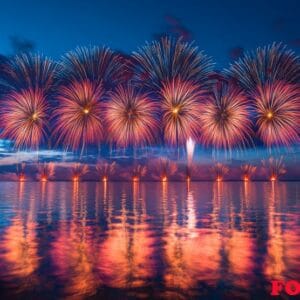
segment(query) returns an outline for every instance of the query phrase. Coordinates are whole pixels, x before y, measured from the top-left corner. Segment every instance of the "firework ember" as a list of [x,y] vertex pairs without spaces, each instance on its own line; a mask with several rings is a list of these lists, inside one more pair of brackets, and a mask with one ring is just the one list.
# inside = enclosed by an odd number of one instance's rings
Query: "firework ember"
[[53,178],[55,171],[55,167],[54,163],[53,163],[49,162],[51,163],[47,163],[39,164],[38,167],[38,172],[37,179],[42,182],[46,182],[51,179]]
[[80,181],[85,174],[88,173],[89,167],[88,169],[88,165],[85,164],[75,163],[72,168],[71,171],[72,176],[72,180],[73,182],[77,182]]
[[242,179],[245,181],[250,181],[255,172],[257,167],[250,164],[245,164],[241,166],[242,175]]
[[283,157],[281,157],[278,159],[276,159],[272,157],[271,156],[268,160],[264,160],[262,161],[263,169],[267,176],[270,181],[276,181],[280,176],[285,174],[286,173],[286,169],[283,161]]
[[300,90],[298,86],[289,84],[282,82],[278,82],[271,84],[267,84],[263,86],[259,86],[253,94],[253,98],[255,101],[255,108],[257,117],[258,135],[267,146],[278,145],[283,145],[288,146],[299,141],[300,125],[299,121],[300,115]]
[[163,84],[160,94],[161,94],[161,100],[162,118],[164,137],[165,141],[170,144],[173,145],[185,144],[188,138],[197,139],[199,132],[200,108],[200,101],[204,96],[205,91],[200,89],[199,85],[177,79],[174,79]]
[[57,125],[54,131],[55,134],[58,134],[58,142],[62,142],[65,148],[71,148],[72,150],[76,150],[81,147],[82,152],[89,144],[98,144],[102,141],[103,135],[103,124],[102,119],[103,105],[101,101],[100,101],[103,95],[103,90],[101,85],[95,85],[88,81],[83,82],[74,82],[67,86],[62,86],[59,91],[59,97],[58,95],[59,104],[55,111],[55,116]]
[[226,71],[228,75],[232,77],[240,83],[242,87],[248,90],[254,89],[259,85],[263,85],[267,83],[272,83],[276,81],[284,81],[290,83],[297,83],[300,79],[300,58],[292,51],[287,49],[287,47],[279,43],[275,43],[266,47],[260,48],[253,52],[249,53],[239,60],[231,65],[230,70]]
[[189,81],[191,80],[203,84],[203,85],[208,83],[208,77],[212,71],[213,65],[212,61],[203,52],[199,52],[198,48],[189,43],[182,41],[182,39],[174,39],[166,37],[158,41],[154,41],[139,49],[139,51],[134,53],[133,57],[137,61],[136,72],[136,77],[139,82],[144,85],[145,84],[151,89],[160,89],[164,82],[180,77],[183,80]]
[[157,109],[155,103],[149,98],[147,94],[137,92],[131,87],[125,87],[119,86],[116,91],[110,94],[110,100],[106,105],[106,120],[108,127],[109,134],[108,138],[110,142],[114,143],[118,146],[124,147],[131,146],[138,146],[153,143],[158,126],[156,115]]
[[99,161],[96,166],[96,170],[98,175],[100,179],[104,182],[108,181],[111,176],[115,173],[116,169],[116,162],[108,163],[110,162],[104,161]]
[[236,146],[245,146],[247,142],[251,140],[251,135],[252,133],[249,109],[247,98],[241,90],[231,85],[224,83],[215,87],[210,95],[207,99],[201,106],[201,112],[199,113],[200,119],[201,135],[201,139],[204,145],[211,146],[215,148],[230,149]]
[[141,178],[145,176],[147,172],[147,167],[143,165],[139,164],[138,165],[134,165],[132,169],[132,181],[134,182],[138,182]]
[[228,174],[229,170],[229,168],[225,165],[219,162],[218,162],[213,166],[212,166],[210,170],[214,177],[217,182],[219,182],[223,181],[225,175]]
[[177,164],[174,162],[166,158],[162,157],[154,160],[150,163],[153,168],[154,178],[159,180],[163,182],[167,182],[170,178],[170,177],[176,173],[177,169]]

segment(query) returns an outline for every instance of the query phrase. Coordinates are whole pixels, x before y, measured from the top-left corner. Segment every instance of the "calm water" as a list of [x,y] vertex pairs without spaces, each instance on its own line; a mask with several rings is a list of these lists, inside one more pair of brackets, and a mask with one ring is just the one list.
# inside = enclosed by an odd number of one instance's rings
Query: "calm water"
[[215,183],[194,182],[189,186],[185,183],[79,183],[7,183],[0,183],[0,272],[1,298],[52,299],[60,298],[129,299],[141,298],[164,299],[267,299],[270,289],[270,279],[300,279],[300,183],[284,182],[272,183],[266,182],[246,183],[233,182]]

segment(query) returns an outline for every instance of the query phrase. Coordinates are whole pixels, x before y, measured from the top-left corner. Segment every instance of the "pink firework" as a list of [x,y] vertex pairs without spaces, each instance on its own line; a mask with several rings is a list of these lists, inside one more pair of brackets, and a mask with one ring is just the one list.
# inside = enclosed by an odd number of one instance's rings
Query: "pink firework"
[[230,149],[236,146],[244,146],[251,138],[252,131],[249,110],[249,106],[247,102],[247,98],[243,92],[239,89],[226,83],[222,83],[214,88],[212,92],[201,106],[200,118],[201,138],[204,144],[216,148]]
[[98,175],[103,182],[104,182],[108,181],[111,176],[115,173],[116,169],[116,162],[112,162],[110,163],[107,161],[98,161],[96,165],[96,170]]
[[2,116],[1,124],[3,129],[2,136],[13,140],[16,148],[32,148],[37,149],[39,146],[45,139],[47,135],[48,121],[48,112],[49,106],[41,89],[34,89],[30,88],[17,92],[15,91],[8,94],[3,101],[1,109],[1,118]]
[[42,182],[46,182],[54,177],[55,170],[55,166],[54,163],[49,162],[51,163],[47,163],[39,164],[38,166],[38,170],[37,179]]
[[219,181],[223,181],[225,175],[228,174],[229,170],[229,168],[225,165],[219,162],[218,162],[213,166],[212,166],[210,170],[214,177],[216,181],[221,182]]
[[84,164],[76,163],[75,162],[71,169],[72,180],[73,182],[77,182],[80,181],[85,174],[88,173],[89,170],[88,165]]
[[255,108],[257,116],[258,135],[263,142],[268,146],[277,145],[283,145],[287,146],[299,141],[300,111],[300,90],[298,86],[281,82],[276,82],[271,84],[267,84],[263,86],[258,86],[253,94],[253,98],[255,101]]
[[177,164],[174,162],[166,158],[162,157],[161,158],[155,159],[150,163],[151,167],[153,168],[154,178],[159,180],[163,182],[165,182],[169,180],[171,176],[175,174],[177,170]]
[[247,181],[251,180],[252,176],[253,176],[257,168],[257,167],[250,164],[245,164],[241,166],[242,176],[242,180]]
[[124,147],[129,146],[137,146],[150,144],[154,141],[156,132],[158,128],[158,125],[156,115],[157,111],[156,104],[151,100],[147,94],[137,92],[134,88],[127,86],[128,87],[119,86],[116,90],[110,94],[110,99],[106,105],[106,112],[105,117],[108,128],[108,140],[118,146]]
[[58,142],[62,142],[65,147],[76,151],[80,147],[82,151],[90,144],[97,144],[102,141],[103,133],[102,113],[103,109],[102,101],[100,101],[103,95],[103,90],[101,85],[95,85],[89,81],[81,82],[77,82],[75,81],[69,85],[60,87],[58,98],[59,104],[55,111],[56,127],[53,133],[58,134]]
[[143,165],[139,164],[138,165],[134,165],[132,168],[131,173],[133,182],[136,182],[140,180],[140,179],[146,175],[147,171],[147,167]]
[[203,97],[205,92],[201,90],[199,85],[179,79],[173,79],[173,80],[165,82],[160,92],[161,98],[162,119],[164,138],[167,143],[174,145],[185,144],[188,139],[191,138],[195,140],[199,136],[200,105],[200,101]]
[[262,161],[263,169],[265,173],[270,181],[276,181],[280,176],[285,174],[286,173],[286,169],[283,161],[283,157],[276,159],[272,157],[271,156],[268,160],[264,160]]

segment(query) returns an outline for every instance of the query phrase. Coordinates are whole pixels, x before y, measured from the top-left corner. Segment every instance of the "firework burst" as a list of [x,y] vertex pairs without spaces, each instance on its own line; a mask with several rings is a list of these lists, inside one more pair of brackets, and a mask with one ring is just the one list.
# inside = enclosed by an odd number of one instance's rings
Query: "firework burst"
[[204,90],[199,89],[199,85],[179,79],[174,79],[163,84],[160,94],[161,98],[162,122],[163,124],[164,140],[168,143],[172,145],[184,144],[190,138],[197,139],[199,131],[200,109],[200,101],[204,96]]
[[59,104],[54,113],[57,125],[53,133],[58,135],[58,142],[62,142],[66,148],[70,148],[75,150],[81,147],[82,152],[86,148],[88,144],[98,144],[102,140],[103,134],[103,126],[101,117],[103,108],[101,101],[100,101],[103,95],[103,90],[101,85],[95,85],[88,81],[83,82],[74,82],[69,85],[60,87],[58,98]]
[[245,146],[247,142],[251,140],[252,131],[251,126],[252,124],[250,120],[249,106],[247,102],[247,98],[241,90],[229,84],[223,83],[220,85],[215,87],[207,99],[201,106],[201,112],[199,113],[200,119],[201,135],[201,139],[204,145],[211,146],[215,148],[230,149],[236,146]]
[[74,182],[79,182],[83,175],[84,176],[87,172],[88,174],[89,167],[88,169],[88,165],[84,164],[76,163],[72,166],[71,170],[72,180]]
[[268,160],[264,160],[262,161],[263,169],[267,176],[270,181],[276,181],[280,176],[285,174],[286,173],[286,169],[283,161],[283,157],[276,159],[272,157],[271,156]]
[[99,161],[96,166],[96,170],[99,177],[104,182],[108,181],[111,176],[115,173],[116,169],[116,162],[108,163],[110,162],[104,161]]
[[231,65],[230,69],[226,71],[227,74],[239,82],[247,91],[255,88],[259,85],[263,85],[268,82],[271,83],[277,81],[285,81],[289,83],[296,83],[300,81],[300,61],[298,56],[292,51],[287,49],[287,47],[279,43],[274,43],[274,44],[261,48],[247,54],[236,62]]
[[50,162],[51,163],[47,163],[39,164],[38,166],[38,170],[37,179],[42,182],[47,182],[48,180],[53,178],[55,173],[55,167],[54,163]]
[[24,182],[26,178],[25,173],[25,169],[26,165],[23,161],[23,163],[17,165],[16,168],[16,174],[18,178],[18,179],[20,182]]
[[133,182],[137,182],[138,181],[143,177],[146,175],[147,171],[147,167],[143,165],[139,164],[132,166],[132,168],[131,173]]
[[291,144],[299,141],[300,111],[300,90],[298,86],[289,84],[282,82],[278,82],[271,84],[267,84],[263,86],[259,86],[253,94],[253,98],[255,101],[255,107],[257,118],[258,135],[263,142],[268,146],[277,145],[283,145],[287,146]]
[[2,119],[1,124],[3,129],[2,136],[13,140],[16,148],[38,148],[41,142],[45,140],[47,136],[48,122],[48,113],[49,105],[45,98],[43,91],[39,89],[30,89],[32,88],[18,92],[14,91],[7,95],[3,101],[0,114]]
[[184,80],[188,81],[192,80],[199,83],[204,84],[208,84],[208,78],[213,68],[213,63],[203,52],[199,52],[197,47],[190,43],[184,42],[181,38],[175,39],[165,37],[158,41],[154,41],[151,43],[147,43],[144,47],[140,48],[138,52],[134,52],[133,57],[136,61],[136,80],[145,86],[145,84],[152,89],[159,89],[164,82],[179,77]]
[[100,84],[105,86],[105,88],[110,88],[123,81],[127,75],[127,68],[125,60],[122,56],[105,47],[101,48],[97,47],[79,47],[65,55],[62,62],[63,70],[61,74],[64,82],[71,83],[74,81],[87,81],[87,80],[96,84]]
[[11,59],[4,69],[4,81],[6,86],[10,89],[16,91],[20,91],[28,89],[41,89],[45,95],[51,92],[55,86],[55,77],[58,70],[57,64],[49,59],[39,55],[27,54],[20,54],[22,55],[17,55]]
[[40,144],[48,136],[49,102],[49,97],[55,85],[54,78],[55,78],[56,66],[52,61],[37,55],[23,54],[12,58],[4,71],[5,83],[7,91],[4,96],[2,105],[0,110],[1,122],[3,129],[2,135],[6,138],[14,140],[16,148],[37,148]]
[[225,165],[219,162],[218,162],[213,166],[212,166],[210,170],[213,175],[215,179],[215,180],[219,182],[223,180],[225,175],[228,174],[229,170],[229,168]]
[[174,162],[166,158],[162,157],[152,161],[151,164],[153,167],[154,178],[164,182],[168,181],[169,178],[176,173],[177,169],[177,164]]
[[126,87],[121,86],[116,89],[116,91],[110,94],[110,100],[106,105],[106,121],[108,125],[108,131],[109,133],[108,140],[114,143],[118,146],[124,147],[129,146],[136,146],[150,144],[155,140],[155,133],[158,128],[158,125],[156,115],[157,109],[155,103],[151,101],[147,94],[137,92],[133,88],[128,86]]
[[245,164],[241,166],[242,178],[244,181],[248,181],[251,180],[252,176],[253,176],[257,168],[257,167],[250,164]]

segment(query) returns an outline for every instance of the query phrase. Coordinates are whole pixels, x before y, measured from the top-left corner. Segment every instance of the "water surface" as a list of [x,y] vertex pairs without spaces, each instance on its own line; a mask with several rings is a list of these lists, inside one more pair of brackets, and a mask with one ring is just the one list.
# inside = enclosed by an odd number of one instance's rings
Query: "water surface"
[[68,298],[73,299],[146,299],[269,299],[270,279],[299,279],[300,265],[300,184],[296,182],[232,182],[214,183],[210,182],[174,183],[83,183],[51,182],[46,183],[30,182],[18,183],[0,182],[0,274],[1,298],[48,299]]

